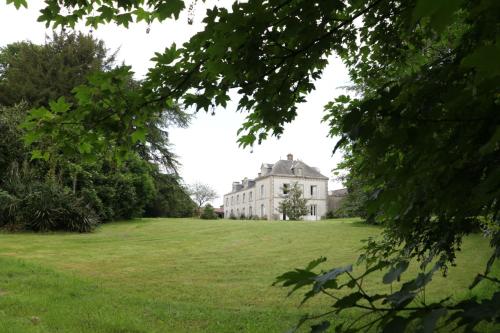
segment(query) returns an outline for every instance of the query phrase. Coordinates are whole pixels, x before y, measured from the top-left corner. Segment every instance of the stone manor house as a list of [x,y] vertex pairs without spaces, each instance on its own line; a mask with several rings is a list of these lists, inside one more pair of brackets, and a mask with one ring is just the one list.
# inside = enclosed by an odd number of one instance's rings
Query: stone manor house
[[279,212],[278,208],[280,203],[284,198],[288,188],[297,183],[301,189],[304,197],[308,200],[307,203],[309,214],[303,217],[304,220],[317,220],[326,215],[327,211],[328,187],[328,177],[321,174],[317,168],[311,167],[299,160],[294,160],[292,154],[288,154],[286,160],[280,160],[273,164],[262,164],[260,171],[255,179],[244,178],[242,182],[233,182],[231,192],[224,195],[224,216],[227,218],[234,216],[238,218],[242,216],[248,217],[253,216],[270,220],[280,220],[287,219],[286,215]]

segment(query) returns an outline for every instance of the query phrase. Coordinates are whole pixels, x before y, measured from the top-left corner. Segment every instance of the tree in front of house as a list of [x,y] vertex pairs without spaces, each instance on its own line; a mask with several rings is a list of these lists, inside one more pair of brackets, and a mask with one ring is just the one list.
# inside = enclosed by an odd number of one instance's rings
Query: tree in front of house
[[192,198],[197,205],[198,211],[200,211],[201,207],[206,203],[210,202],[218,197],[217,193],[210,185],[199,182],[197,182],[189,186],[189,193]]
[[307,203],[307,199],[304,198],[302,191],[298,184],[294,183],[292,186],[287,188],[285,192],[285,188],[284,190],[285,196],[284,200],[280,202],[278,208],[279,212],[287,216],[291,220],[299,220],[308,213]]
[[212,205],[208,204],[203,208],[202,214],[201,212],[200,218],[203,219],[213,220],[218,218],[217,214],[216,214],[214,209]]

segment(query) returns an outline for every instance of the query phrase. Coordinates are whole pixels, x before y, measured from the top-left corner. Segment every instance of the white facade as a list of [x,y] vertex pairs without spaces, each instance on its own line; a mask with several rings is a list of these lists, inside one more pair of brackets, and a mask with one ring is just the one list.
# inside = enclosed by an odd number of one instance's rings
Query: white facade
[[288,219],[280,213],[278,208],[280,203],[284,197],[283,189],[297,183],[302,189],[303,196],[307,199],[307,205],[310,213],[302,218],[305,220],[317,220],[326,215],[327,211],[328,185],[328,178],[320,174],[318,170],[310,167],[301,161],[294,161],[293,157],[290,153],[287,160],[281,160],[273,164],[263,164],[258,177],[253,180],[245,179],[241,182],[234,182],[232,191],[224,196],[224,217],[229,218],[234,215],[237,218],[254,216],[269,220]]

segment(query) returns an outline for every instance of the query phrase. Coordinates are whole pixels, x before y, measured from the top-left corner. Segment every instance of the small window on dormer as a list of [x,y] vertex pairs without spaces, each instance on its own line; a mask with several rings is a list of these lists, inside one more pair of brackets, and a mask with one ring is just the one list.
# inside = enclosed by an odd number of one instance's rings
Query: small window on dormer
[[303,169],[301,168],[296,168],[295,170],[295,174],[298,176],[303,176]]

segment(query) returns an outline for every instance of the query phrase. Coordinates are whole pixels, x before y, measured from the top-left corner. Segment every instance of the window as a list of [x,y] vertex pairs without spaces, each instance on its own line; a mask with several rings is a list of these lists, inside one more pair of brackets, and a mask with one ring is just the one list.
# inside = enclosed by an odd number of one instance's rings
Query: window
[[229,198],[226,198],[226,206],[229,206]]
[[265,212],[264,207],[263,203],[262,205],[261,203],[261,217],[264,217]]
[[311,196],[315,196],[317,192],[317,186],[315,185],[311,185],[310,188],[310,194]]
[[317,206],[315,205],[311,205],[310,208],[310,215],[312,216],[316,216],[317,214]]
[[284,195],[288,194],[290,189],[290,184],[285,183],[282,188],[283,192]]
[[237,217],[241,216],[240,215],[240,212],[238,208],[237,210]]
[[237,195],[236,203],[239,204],[239,199],[240,201],[239,196],[239,195]]
[[249,217],[252,217],[253,215],[252,206],[249,206]]
[[228,210],[226,210],[225,213],[225,217],[228,217],[229,215]]
[[245,207],[243,207],[242,212],[242,216],[245,216]]
[[261,185],[260,190],[260,194],[261,198],[264,198],[264,185]]
[[232,195],[231,200],[231,205],[235,204],[234,203],[234,198]]
[[252,201],[252,193],[254,192],[249,192],[249,202]]
[[245,198],[246,194],[244,193],[243,192],[242,198],[242,202],[245,203]]

